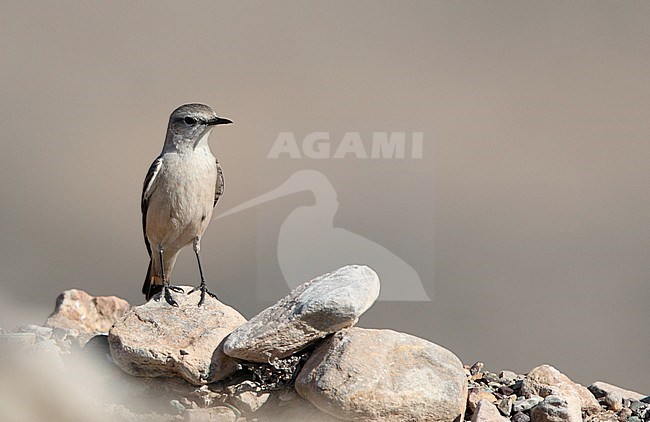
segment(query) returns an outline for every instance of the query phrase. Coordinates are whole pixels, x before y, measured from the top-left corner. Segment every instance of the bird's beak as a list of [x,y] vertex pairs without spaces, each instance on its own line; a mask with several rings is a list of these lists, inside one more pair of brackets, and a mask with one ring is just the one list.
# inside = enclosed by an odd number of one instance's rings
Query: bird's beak
[[220,117],[217,117],[208,121],[207,120],[207,125],[212,126],[226,124],[230,124],[234,123],[229,119]]

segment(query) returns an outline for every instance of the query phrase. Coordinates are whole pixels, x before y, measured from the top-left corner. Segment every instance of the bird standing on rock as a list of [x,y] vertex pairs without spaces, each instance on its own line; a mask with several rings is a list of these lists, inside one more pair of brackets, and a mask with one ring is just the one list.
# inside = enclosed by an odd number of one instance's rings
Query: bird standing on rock
[[173,111],[170,117],[163,149],[159,157],[152,163],[144,182],[141,203],[144,238],[150,259],[147,275],[142,290],[148,300],[159,292],[171,306],[179,306],[169,291],[184,293],[181,288],[170,284],[170,278],[177,256],[182,248],[192,243],[197,260],[201,281],[199,286],[191,290],[188,295],[200,289],[201,295],[198,306],[203,304],[206,294],[216,298],[214,294],[207,290],[199,253],[201,239],[210,221],[214,207],[223,192],[224,183],[221,167],[209,148],[208,138],[214,126],[233,123],[230,119],[219,117],[209,106],[202,104],[185,104]]

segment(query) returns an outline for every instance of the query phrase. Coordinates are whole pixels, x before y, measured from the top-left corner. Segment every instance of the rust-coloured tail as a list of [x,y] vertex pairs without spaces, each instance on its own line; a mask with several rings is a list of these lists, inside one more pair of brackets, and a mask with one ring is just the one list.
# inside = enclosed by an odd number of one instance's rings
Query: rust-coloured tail
[[158,293],[162,291],[162,278],[155,276],[153,272],[153,262],[150,260],[146,277],[143,285],[142,292],[144,294],[147,301],[152,297]]

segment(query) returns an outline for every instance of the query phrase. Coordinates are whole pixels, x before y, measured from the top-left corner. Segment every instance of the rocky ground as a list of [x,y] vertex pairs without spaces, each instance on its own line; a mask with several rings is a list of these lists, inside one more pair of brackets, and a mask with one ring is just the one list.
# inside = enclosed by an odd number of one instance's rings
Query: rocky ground
[[541,365],[522,375],[506,370],[496,373],[485,370],[482,363],[464,366],[452,352],[421,338],[389,330],[366,329],[355,326],[359,316],[377,300],[380,285],[377,275],[366,266],[348,266],[304,283],[280,301],[248,321],[234,309],[210,297],[200,309],[196,305],[200,294],[174,294],[179,306],[174,308],[162,300],[133,307],[117,297],[93,297],[80,290],[68,290],[58,297],[55,310],[43,326],[28,325],[9,331],[0,329],[0,421],[63,421],[78,420],[111,421],[324,421],[351,420],[394,421],[550,422],[650,422],[650,397],[600,382],[585,387],[575,383],[550,365]]

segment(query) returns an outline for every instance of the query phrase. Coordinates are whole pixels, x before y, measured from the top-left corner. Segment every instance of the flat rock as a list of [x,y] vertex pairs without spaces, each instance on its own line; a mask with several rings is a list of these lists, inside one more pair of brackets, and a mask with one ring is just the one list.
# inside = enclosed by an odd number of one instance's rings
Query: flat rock
[[646,395],[618,387],[601,381],[597,381],[588,387],[589,391],[597,398],[605,397],[615,392],[620,394],[622,399],[635,400],[641,401]]
[[532,396],[525,399],[516,400],[513,405],[513,412],[523,412],[527,411],[531,409],[542,401],[543,401],[543,398],[538,396]]
[[[108,339],[112,358],[120,368],[131,375],[147,377],[168,377],[179,376],[196,386],[220,380],[236,371],[238,363],[233,359],[224,355],[220,343],[231,331],[246,321],[242,315],[232,308],[208,296],[202,306],[198,308],[199,292],[190,295],[175,293],[174,298],[180,307],[173,307],[163,300],[151,300],[146,304],[132,308],[123,319],[115,324],[109,332]],[[183,290],[187,291],[192,288],[185,286]]]
[[591,392],[585,387],[572,381],[565,375],[550,365],[541,365],[531,370],[523,381],[522,390],[528,398],[533,395],[544,397],[551,395],[558,395],[563,397],[567,401],[570,411],[574,417],[581,417],[582,410],[589,414],[600,412],[601,408],[598,402]]
[[549,395],[540,403],[531,410],[531,422],[582,422],[581,416],[576,417],[569,408],[569,405],[563,397],[555,395]]
[[55,308],[53,312],[48,318],[45,323],[46,327],[68,329],[74,329],[80,332],[89,333],[107,333],[110,328],[114,323],[122,318],[130,308],[130,304],[125,300],[115,296],[102,296],[94,297],[82,290],[72,289],[65,291],[58,296]]
[[364,329],[355,327],[335,333],[315,350],[297,377],[295,385],[297,393],[324,412],[345,420],[402,421],[452,421],[464,414],[467,397],[467,383],[462,364],[454,354],[438,345],[410,335],[389,330]]
[[509,419],[501,415],[497,407],[488,400],[482,399],[477,403],[476,407],[476,411],[472,414],[471,422],[508,422]]
[[225,341],[224,350],[227,355],[244,360],[263,363],[274,359],[287,357],[301,350],[313,342],[339,330],[354,325],[358,319],[375,301],[379,294],[380,284],[377,274],[367,266],[351,265],[320,276],[297,287],[289,295],[236,329]]

